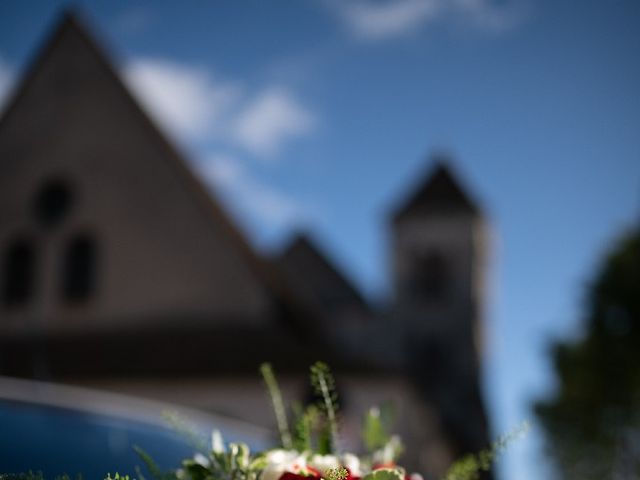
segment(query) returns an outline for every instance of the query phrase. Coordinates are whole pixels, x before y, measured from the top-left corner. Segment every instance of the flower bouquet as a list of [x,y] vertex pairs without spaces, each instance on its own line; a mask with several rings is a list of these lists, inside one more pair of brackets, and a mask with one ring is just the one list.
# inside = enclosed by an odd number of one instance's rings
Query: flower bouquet
[[[387,424],[376,407],[372,408],[366,413],[362,431],[362,442],[367,451],[361,455],[342,451],[339,428],[338,398],[333,377],[328,367],[324,363],[318,362],[310,368],[311,384],[316,400],[305,407],[298,406],[293,409],[293,422],[289,421],[279,386],[271,366],[267,364],[261,365],[261,372],[271,399],[281,443],[277,448],[253,454],[245,443],[233,443],[225,444],[219,431],[213,431],[208,454],[198,453],[182,462],[181,468],[167,472],[162,472],[148,454],[134,446],[154,480],[423,480],[419,473],[408,473],[397,462],[403,448],[398,436],[389,434]],[[495,456],[519,431],[498,440],[491,449],[475,455],[468,455],[454,464],[445,476],[445,480],[468,480],[479,478],[480,472],[489,470]],[[130,480],[116,474],[115,478],[107,475],[106,480]],[[138,469],[138,480],[145,480],[145,475]]]

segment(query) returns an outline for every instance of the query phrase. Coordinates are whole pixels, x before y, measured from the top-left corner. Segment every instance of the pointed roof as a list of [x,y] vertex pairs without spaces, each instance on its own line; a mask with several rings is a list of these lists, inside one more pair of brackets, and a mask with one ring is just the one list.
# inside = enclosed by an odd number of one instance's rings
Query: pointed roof
[[52,65],[60,58],[65,59],[79,52],[67,51],[69,44],[80,47],[84,60],[89,60],[96,65],[98,70],[119,93],[127,105],[129,113],[142,125],[146,133],[157,146],[163,155],[157,155],[158,161],[168,161],[177,181],[184,185],[189,192],[194,209],[202,210],[209,217],[211,226],[221,230],[229,242],[269,295],[282,322],[296,332],[306,332],[310,329],[300,321],[313,316],[291,290],[287,288],[276,269],[256,253],[222,208],[212,192],[202,184],[187,164],[184,158],[175,147],[163,134],[131,94],[118,75],[103,47],[90,32],[82,16],[73,9],[67,9],[62,12],[59,20],[36,53],[3,112],[0,112],[0,138],[7,128],[13,133],[14,128],[11,124],[14,117],[21,116],[20,109],[30,91]]
[[62,10],[51,31],[45,36],[44,40],[28,64],[24,74],[18,83],[17,87],[13,90],[5,107],[0,113],[0,128],[5,123],[28,90],[47,60],[60,45],[63,39],[68,35],[78,35],[83,41],[101,60],[114,76],[113,70],[106,60],[103,50],[97,46],[95,41],[86,28],[79,12],[71,6]]
[[76,10],[70,8],[63,11],[60,20],[49,37],[44,41],[44,47],[38,53],[28,69],[4,114],[0,118],[0,131],[20,103],[21,98],[28,90],[40,70],[51,56],[59,47],[66,37],[71,36],[83,43],[95,60],[99,62],[107,74],[128,101],[135,115],[146,124],[151,133],[168,155],[161,158],[169,158],[180,180],[187,182],[193,194],[193,198],[199,207],[208,209],[213,221],[218,222],[223,225],[227,233],[256,270],[264,268],[259,259],[216,201],[212,197],[212,195],[196,177],[176,148],[171,144],[133,97],[116,72],[109,60],[104,48],[99,45],[94,36],[89,33],[84,21]]
[[276,260],[291,288],[295,289],[298,294],[309,302],[324,315],[330,316],[346,309],[356,309],[365,314],[370,312],[369,307],[361,294],[337,267],[307,235],[299,233],[292,240]]
[[450,158],[442,154],[432,155],[432,167],[426,176],[413,191],[405,202],[392,215],[393,221],[397,222],[411,216],[444,213],[464,213],[474,215],[482,215],[479,207],[470,197],[452,170]]

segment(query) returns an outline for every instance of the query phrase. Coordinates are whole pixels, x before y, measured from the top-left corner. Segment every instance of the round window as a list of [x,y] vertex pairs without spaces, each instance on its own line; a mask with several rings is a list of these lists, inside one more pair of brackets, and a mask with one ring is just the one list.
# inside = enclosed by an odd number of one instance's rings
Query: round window
[[60,223],[68,214],[71,209],[73,202],[73,194],[68,184],[62,180],[56,179],[47,181],[38,191],[34,200],[34,213],[37,220],[40,224],[46,227],[51,227]]

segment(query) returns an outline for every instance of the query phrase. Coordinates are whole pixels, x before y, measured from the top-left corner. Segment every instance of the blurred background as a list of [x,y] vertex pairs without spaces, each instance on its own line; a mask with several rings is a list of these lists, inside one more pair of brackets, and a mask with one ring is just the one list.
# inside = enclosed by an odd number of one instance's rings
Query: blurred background
[[[529,419],[532,430],[509,448],[496,468],[496,478],[617,478],[633,478],[639,463],[640,368],[638,364],[639,298],[638,216],[640,212],[640,4],[634,1],[456,0],[339,1],[311,0],[290,2],[150,2],[88,1],[76,2],[52,1],[4,2],[0,5],[0,104],[6,116],[0,125],[0,242],[3,252],[2,374],[74,383],[171,401],[236,416],[228,404],[253,396],[248,381],[258,385],[256,361],[271,360],[285,370],[285,389],[292,398],[305,394],[292,378],[323,354],[345,377],[345,402],[356,408],[393,391],[405,412],[426,417],[434,438],[407,431],[408,439],[431,444],[429,453],[416,453],[415,464],[471,449]],[[201,226],[201,207],[211,202],[215,227]],[[223,359],[246,348],[254,353],[232,367]],[[146,124],[124,92],[129,92],[154,124]],[[150,345],[144,356],[129,356],[143,338]],[[77,364],[93,355],[106,357],[83,370]],[[40,258],[43,271],[65,271],[37,281]],[[180,383],[186,371],[199,373],[197,378]],[[288,371],[286,351],[298,361]],[[120,347],[129,355],[106,358]],[[185,387],[181,397],[175,393],[176,381]],[[67,304],[55,304],[58,290]]]

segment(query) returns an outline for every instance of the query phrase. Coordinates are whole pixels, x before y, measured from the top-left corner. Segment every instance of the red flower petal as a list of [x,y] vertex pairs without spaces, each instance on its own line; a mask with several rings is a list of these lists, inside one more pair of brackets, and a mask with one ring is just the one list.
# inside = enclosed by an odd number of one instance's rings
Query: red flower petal
[[303,474],[299,474],[288,472],[284,472],[279,478],[279,480],[301,480],[320,479],[321,477],[320,473],[316,470],[310,467],[306,467],[306,470],[310,473],[307,475]]

